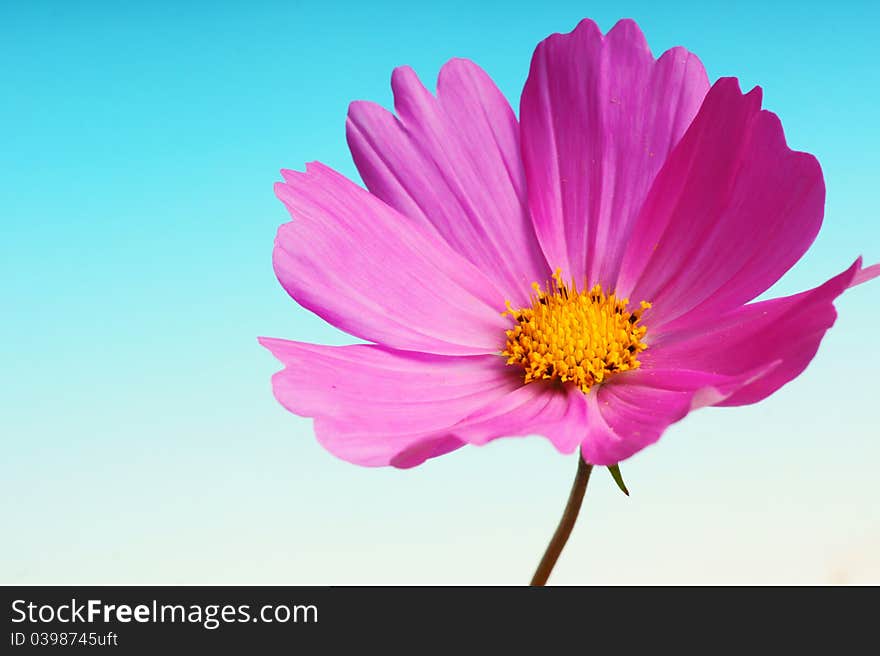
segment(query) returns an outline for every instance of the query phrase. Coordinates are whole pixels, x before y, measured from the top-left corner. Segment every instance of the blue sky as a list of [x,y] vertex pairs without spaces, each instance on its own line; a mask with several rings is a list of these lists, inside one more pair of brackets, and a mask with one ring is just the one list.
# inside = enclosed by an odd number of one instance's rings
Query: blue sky
[[[516,106],[534,44],[553,31],[567,31],[588,15],[607,31],[619,17],[636,18],[656,54],[676,44],[697,52],[713,79],[726,74],[765,88],[765,106],[781,115],[790,146],[817,154],[828,184],[825,226],[812,250],[773,291],[785,294],[817,284],[863,254],[868,262],[880,261],[880,218],[877,210],[880,80],[874,30],[880,15],[876,3],[552,3],[381,3],[159,2],[130,6],[107,2],[32,2],[0,7],[0,218],[0,282],[5,310],[0,324],[2,461],[0,465],[1,582],[338,583],[525,582],[558,518],[576,465],[538,438],[499,441],[483,448],[468,448],[411,471],[361,469],[336,460],[315,444],[309,421],[287,414],[272,398],[268,379],[278,366],[255,342],[258,334],[340,345],[350,340],[289,300],[273,277],[270,256],[275,229],[288,215],[271,190],[280,170],[318,159],[356,178],[344,140],[345,107],[354,98],[389,104],[392,67],[409,64],[430,84],[447,58],[469,57],[484,67]],[[875,481],[880,442],[875,422],[879,283],[850,291],[839,303],[840,318],[807,373],[767,401],[751,408],[701,411],[670,430],[659,444],[623,464],[632,497],[623,499],[603,471],[593,478],[580,523],[553,579],[558,582],[812,582],[880,580],[880,491]]]

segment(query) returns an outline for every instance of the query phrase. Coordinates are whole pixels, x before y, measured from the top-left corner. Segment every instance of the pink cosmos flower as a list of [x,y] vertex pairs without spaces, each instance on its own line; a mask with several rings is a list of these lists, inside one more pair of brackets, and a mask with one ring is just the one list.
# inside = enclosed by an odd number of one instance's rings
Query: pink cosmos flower
[[359,465],[410,467],[468,444],[480,445],[504,436],[544,435],[564,454],[580,449],[587,463],[611,466],[658,440],[666,428],[699,407],[748,405],[765,398],[805,370],[836,315],[832,302],[848,288],[880,274],[880,265],[862,269],[861,260],[818,287],[792,296],[750,303],[795,264],[817,236],[823,217],[824,182],[815,157],[788,149],[778,117],[762,108],[759,87],[743,95],[735,78],[719,79],[711,88],[701,61],[681,47],[654,59],[636,23],[624,19],[605,35],[586,19],[569,34],[554,34],[537,46],[522,96],[519,119],[486,73],[469,60],[453,59],[440,72],[435,97],[408,67],[393,71],[395,115],[370,102],[353,102],[347,120],[348,144],[368,191],[320,163],[309,164],[304,172],[285,171],[275,190],[294,218],[278,230],[273,259],[278,280],[294,299],[335,326],[369,343],[336,347],[265,338],[260,340],[286,367],[272,378],[275,396],[290,412],[313,418],[318,441],[334,454]]

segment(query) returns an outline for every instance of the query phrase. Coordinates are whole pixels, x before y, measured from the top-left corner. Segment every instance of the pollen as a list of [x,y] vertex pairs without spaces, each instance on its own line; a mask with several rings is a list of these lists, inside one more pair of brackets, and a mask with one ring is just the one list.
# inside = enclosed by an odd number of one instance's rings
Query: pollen
[[648,328],[640,323],[643,312],[652,306],[643,300],[637,310],[629,311],[629,298],[618,299],[613,293],[606,295],[599,283],[587,291],[578,291],[576,283],[565,284],[558,268],[543,290],[538,283],[533,283],[532,306],[514,310],[508,300],[505,314],[512,317],[517,324],[506,332],[506,346],[501,354],[506,357],[508,365],[524,369],[524,383],[546,380],[573,383],[586,395],[594,385],[603,383],[618,373],[639,368],[638,355],[648,347],[644,340]]

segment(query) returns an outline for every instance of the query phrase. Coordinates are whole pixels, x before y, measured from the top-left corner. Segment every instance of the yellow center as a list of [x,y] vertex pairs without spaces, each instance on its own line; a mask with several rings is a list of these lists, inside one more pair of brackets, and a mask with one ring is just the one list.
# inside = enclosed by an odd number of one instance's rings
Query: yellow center
[[617,299],[614,294],[606,295],[598,284],[588,291],[578,291],[575,283],[568,285],[563,282],[558,268],[544,290],[533,282],[535,292],[531,307],[515,310],[507,302],[507,311],[503,313],[512,317],[518,325],[506,331],[507,341],[502,355],[507,357],[507,364],[524,368],[524,383],[545,380],[571,381],[585,393],[614,374],[640,367],[638,354],[648,348],[643,339],[648,328],[639,324],[643,311],[652,306],[642,300],[640,308],[632,312],[627,309],[629,299]]

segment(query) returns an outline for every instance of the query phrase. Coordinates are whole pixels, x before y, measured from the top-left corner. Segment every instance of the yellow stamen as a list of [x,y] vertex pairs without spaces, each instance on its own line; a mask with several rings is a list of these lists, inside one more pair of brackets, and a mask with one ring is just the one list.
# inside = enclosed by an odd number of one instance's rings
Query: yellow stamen
[[543,291],[537,283],[533,283],[534,293],[531,307],[515,310],[508,303],[504,315],[509,315],[517,322],[516,326],[506,331],[507,341],[502,355],[507,357],[507,364],[524,368],[524,383],[542,380],[557,380],[563,383],[571,381],[584,393],[589,393],[592,386],[603,382],[616,373],[638,368],[641,364],[636,356],[648,347],[643,340],[648,328],[639,324],[642,314],[652,304],[642,301],[635,311],[626,310],[630,299],[617,299],[613,293],[606,296],[599,284],[588,291],[578,291],[575,282],[568,285],[562,282],[560,269],[557,269]]

